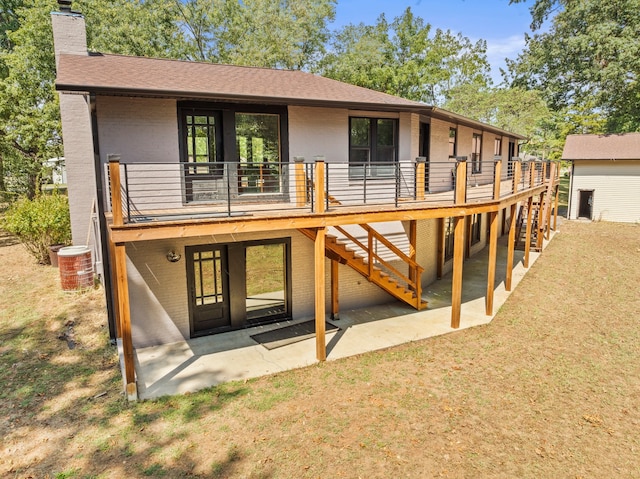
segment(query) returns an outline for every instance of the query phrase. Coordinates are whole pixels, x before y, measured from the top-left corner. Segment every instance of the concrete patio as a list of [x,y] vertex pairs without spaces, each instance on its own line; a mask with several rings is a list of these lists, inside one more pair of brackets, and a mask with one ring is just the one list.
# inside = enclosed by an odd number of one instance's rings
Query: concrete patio
[[[311,319],[306,318],[296,321],[290,321],[135,350],[135,363],[139,399],[146,399],[194,391],[228,381],[247,379],[311,365],[317,363],[314,337],[271,350],[255,342],[250,335]],[[418,311],[398,302],[367,308],[340,312],[340,319],[332,322],[341,329],[327,333],[327,360],[329,361],[398,345],[456,331],[450,327],[451,315],[451,275],[449,274],[426,287],[422,297],[429,302],[428,310]],[[494,318],[485,314],[485,305],[488,247],[464,262],[464,272],[460,330],[488,323]],[[494,316],[510,295],[504,288],[506,269],[506,236],[499,241],[494,298]],[[526,273],[522,260],[525,252],[515,251],[512,289],[517,286]],[[539,253],[530,252],[530,265],[538,259]]]

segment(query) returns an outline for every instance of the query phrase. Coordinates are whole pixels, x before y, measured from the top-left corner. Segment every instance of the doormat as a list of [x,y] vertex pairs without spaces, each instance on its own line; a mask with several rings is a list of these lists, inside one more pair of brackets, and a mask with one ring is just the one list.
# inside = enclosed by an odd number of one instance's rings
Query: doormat
[[[315,320],[311,320],[266,332],[249,336],[255,341],[269,350],[295,343],[315,336]],[[340,328],[328,322],[325,322],[325,332],[339,330]]]

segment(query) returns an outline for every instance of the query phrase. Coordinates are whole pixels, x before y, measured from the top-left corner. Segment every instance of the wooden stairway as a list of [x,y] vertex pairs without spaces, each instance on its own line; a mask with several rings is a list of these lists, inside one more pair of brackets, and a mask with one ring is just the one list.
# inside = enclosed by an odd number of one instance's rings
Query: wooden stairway
[[[415,273],[411,275],[413,279],[400,272],[392,265],[380,257],[369,247],[365,245],[342,228],[335,227],[338,231],[359,248],[367,253],[367,258],[350,248],[347,242],[340,240],[334,235],[326,234],[325,245],[325,256],[348,266],[379,287],[394,297],[406,303],[419,310],[426,308],[428,303],[421,298],[420,278],[424,269],[368,225],[358,225],[367,231],[369,238],[374,238],[396,254],[397,258],[403,260]],[[299,229],[299,231],[309,238],[315,241],[315,231],[311,229]],[[367,243],[371,244],[371,240]]]
[[[531,203],[532,217],[531,242],[530,246],[533,251],[540,252],[542,249],[544,236],[547,229],[549,227],[548,220],[554,197],[553,183],[549,181],[549,186],[546,192],[542,194],[542,205],[539,200],[534,199]],[[516,228],[515,249],[524,251],[526,242],[526,225],[528,213],[528,201],[523,201],[519,211],[516,223]]]
[[[528,212],[528,201],[523,201],[520,207],[516,223],[515,248],[517,250],[525,250],[526,242],[526,231]],[[532,220],[530,244],[531,251],[540,251],[541,249],[538,245],[538,220],[540,207],[539,202],[534,200],[531,204],[532,214]]]

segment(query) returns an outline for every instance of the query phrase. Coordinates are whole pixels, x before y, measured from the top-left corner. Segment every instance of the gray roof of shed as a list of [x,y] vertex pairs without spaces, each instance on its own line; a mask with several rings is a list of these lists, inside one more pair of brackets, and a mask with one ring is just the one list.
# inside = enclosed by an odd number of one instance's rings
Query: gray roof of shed
[[584,135],[569,135],[566,140],[563,152],[562,159],[567,160],[636,160],[640,159],[640,133],[627,133],[625,134],[618,134],[596,135],[592,134]]

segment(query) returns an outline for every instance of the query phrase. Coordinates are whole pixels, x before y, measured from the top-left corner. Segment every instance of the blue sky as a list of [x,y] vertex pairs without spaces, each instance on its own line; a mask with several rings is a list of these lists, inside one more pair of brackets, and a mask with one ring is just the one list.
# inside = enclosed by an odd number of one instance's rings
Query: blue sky
[[509,5],[509,0],[337,0],[336,21],[329,28],[336,29],[350,23],[374,24],[380,13],[384,13],[388,22],[402,14],[407,7],[411,7],[413,14],[422,18],[435,29],[450,30],[456,33],[460,33],[474,41],[482,39],[487,41],[487,57],[492,67],[492,76],[495,83],[500,81],[499,68],[505,66],[504,57],[515,59],[524,46],[524,33],[530,31],[529,27],[531,20],[529,9],[533,1],[529,0],[525,3]]

